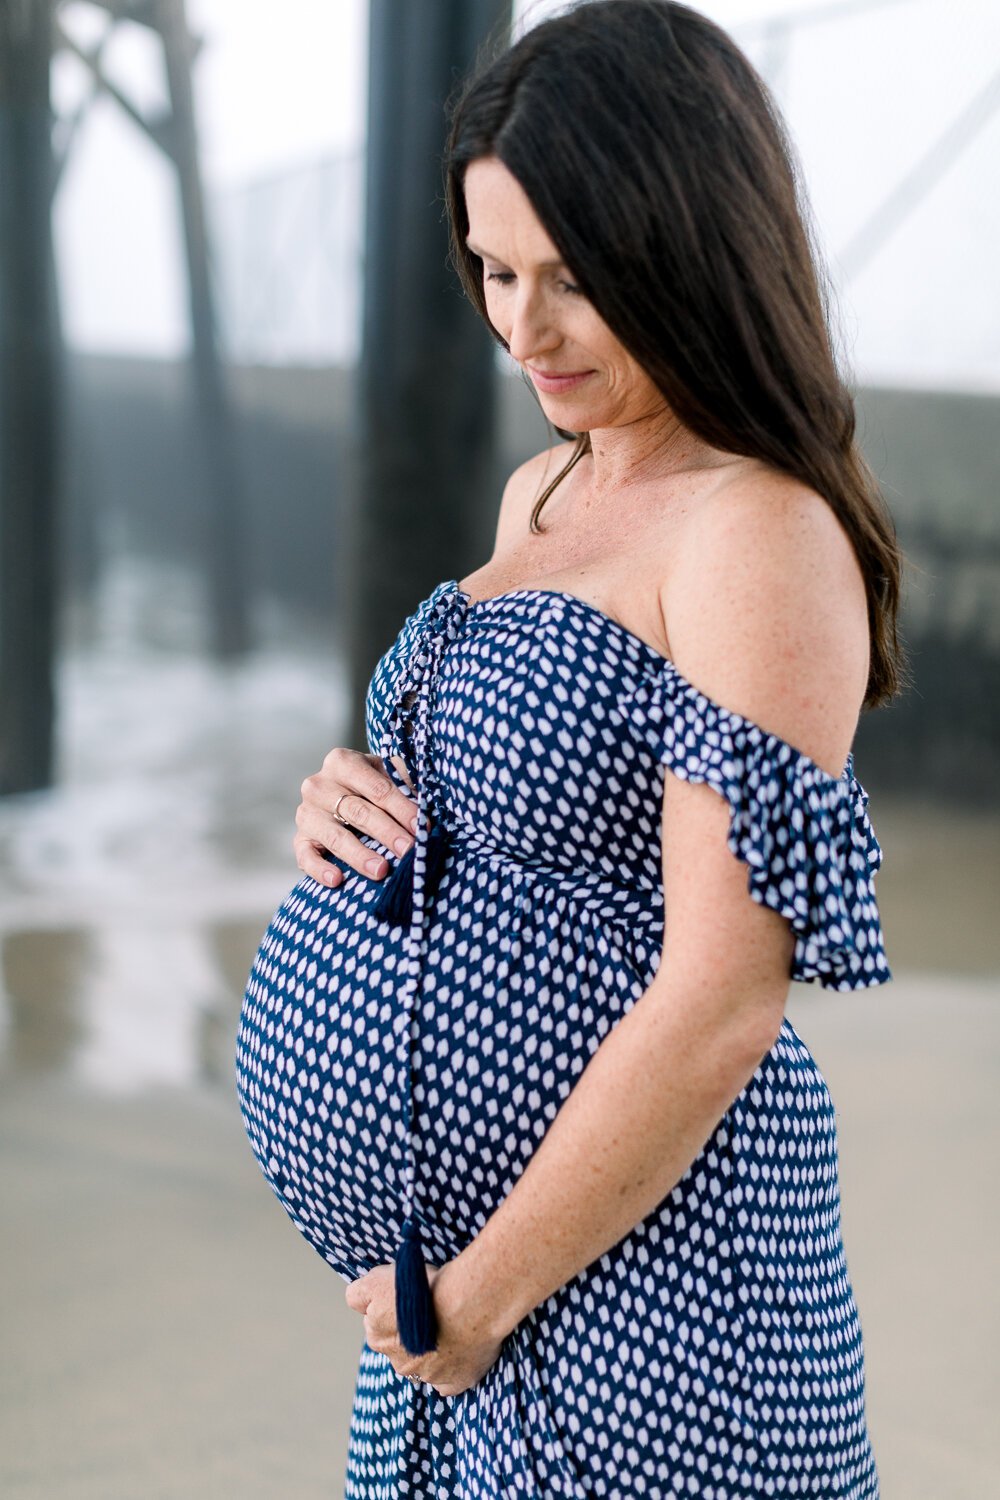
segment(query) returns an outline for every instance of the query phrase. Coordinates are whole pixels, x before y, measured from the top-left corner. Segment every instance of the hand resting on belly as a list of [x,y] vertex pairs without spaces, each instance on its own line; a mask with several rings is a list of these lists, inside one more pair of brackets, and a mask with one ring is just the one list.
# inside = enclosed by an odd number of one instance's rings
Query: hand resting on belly
[[[381,756],[336,746],[327,753],[321,769],[303,781],[293,844],[298,868],[318,882],[336,888],[344,879],[343,871],[323,857],[326,849],[359,873],[380,881],[389,871],[388,861],[364,845],[352,830],[371,835],[378,843],[402,856],[413,843],[417,822],[414,802],[401,791],[384,771]],[[412,783],[402,759],[395,755],[391,760],[412,790]],[[339,804],[339,814],[350,827],[333,815]]]

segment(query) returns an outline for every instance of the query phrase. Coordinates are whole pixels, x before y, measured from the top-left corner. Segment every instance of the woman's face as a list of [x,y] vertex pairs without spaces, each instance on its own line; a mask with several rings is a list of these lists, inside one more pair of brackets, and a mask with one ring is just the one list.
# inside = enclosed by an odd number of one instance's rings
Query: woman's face
[[532,380],[546,416],[560,429],[576,432],[623,426],[667,410],[663,396],[574,284],[572,270],[563,261],[519,182],[497,157],[485,157],[468,164],[463,185],[469,222],[467,244],[482,261],[484,293],[489,320]]

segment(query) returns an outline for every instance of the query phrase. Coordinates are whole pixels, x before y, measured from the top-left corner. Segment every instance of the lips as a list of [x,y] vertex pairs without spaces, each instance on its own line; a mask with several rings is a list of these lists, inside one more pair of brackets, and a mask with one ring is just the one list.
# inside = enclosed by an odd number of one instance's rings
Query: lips
[[527,369],[534,383],[543,390],[553,393],[558,393],[571,389],[590,376],[594,372],[589,370],[574,372],[551,372],[543,371],[529,365]]
[[539,375],[545,378],[558,379],[574,378],[591,372],[587,371],[571,372],[542,370],[537,367],[528,366],[531,373]]

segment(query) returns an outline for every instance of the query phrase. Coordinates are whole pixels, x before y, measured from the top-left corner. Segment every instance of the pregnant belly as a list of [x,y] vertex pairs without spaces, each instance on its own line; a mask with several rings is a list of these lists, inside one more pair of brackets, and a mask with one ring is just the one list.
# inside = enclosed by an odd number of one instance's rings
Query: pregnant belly
[[[561,880],[506,860],[460,850],[452,854],[429,918],[410,1033],[418,1212],[427,1230],[427,1258],[436,1265],[460,1252],[507,1194],[601,1040],[644,990],[656,941],[656,917],[638,921],[634,900],[627,912],[574,878]],[[404,1112],[406,929],[378,920],[372,909],[381,886],[349,870],[335,891],[305,877],[288,896],[268,926],[253,965],[243,1002],[237,1048],[237,1076],[241,1113],[254,1154],[273,1189],[301,1232],[348,1281],[395,1257],[403,1216],[403,1173],[408,1134]]]

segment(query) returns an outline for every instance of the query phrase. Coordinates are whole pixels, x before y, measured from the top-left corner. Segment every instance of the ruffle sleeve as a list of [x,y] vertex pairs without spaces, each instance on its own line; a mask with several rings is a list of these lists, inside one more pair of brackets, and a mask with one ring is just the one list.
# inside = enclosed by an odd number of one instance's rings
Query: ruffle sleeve
[[825,988],[850,991],[890,981],[873,881],[883,856],[868,814],[868,795],[854,774],[853,751],[838,779],[780,737],[710,699],[687,680],[671,662],[666,663],[618,701],[617,710],[643,745],[679,778],[712,786],[729,804],[728,848],[747,866],[750,897],[786,917],[796,937],[791,975],[797,981],[819,980]]

